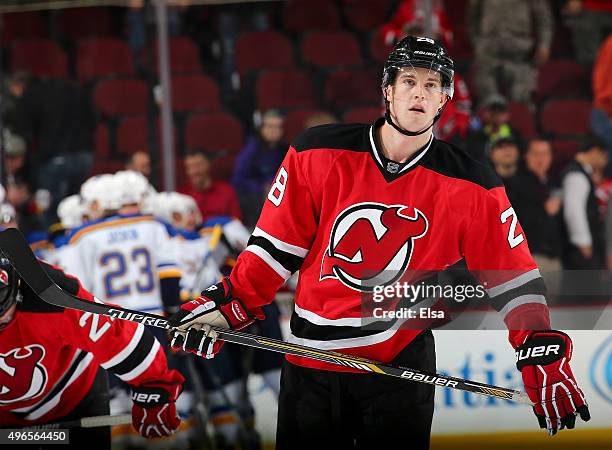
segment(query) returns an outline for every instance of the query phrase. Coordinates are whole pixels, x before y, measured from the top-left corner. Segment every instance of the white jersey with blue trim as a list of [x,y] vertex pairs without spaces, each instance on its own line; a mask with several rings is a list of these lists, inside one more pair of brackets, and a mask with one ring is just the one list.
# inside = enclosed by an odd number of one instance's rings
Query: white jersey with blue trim
[[185,232],[178,230],[177,243],[179,247],[178,260],[179,267],[182,275],[180,283],[181,293],[181,300],[187,301],[198,297],[203,290],[216,283],[222,278],[222,273],[220,272],[216,248],[220,239],[213,233]]
[[126,308],[147,312],[160,313],[164,310],[160,286],[162,279],[180,277],[180,271],[177,264],[177,246],[168,225],[149,215],[134,214],[132,215],[116,215],[88,223],[74,230],[69,237],[68,246],[62,256],[62,262],[68,272],[78,277],[85,288],[101,299]]

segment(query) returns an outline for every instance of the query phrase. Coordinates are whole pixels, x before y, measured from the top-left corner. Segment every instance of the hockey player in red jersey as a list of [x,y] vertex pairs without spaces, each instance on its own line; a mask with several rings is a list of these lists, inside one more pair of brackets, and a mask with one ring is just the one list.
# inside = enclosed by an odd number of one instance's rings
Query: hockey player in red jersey
[[[428,38],[408,36],[396,45],[385,63],[382,87],[387,113],[372,125],[352,124],[325,125],[307,130],[293,143],[280,167],[246,251],[241,254],[230,276],[187,304],[169,320],[176,330],[172,345],[211,358],[222,346],[210,325],[239,329],[261,316],[261,306],[272,301],[275,292],[297,269],[300,273],[289,339],[293,342],[432,372],[436,371],[433,335],[426,327],[409,327],[409,319],[394,319],[381,329],[363,327],[362,301],[378,287],[411,277],[410,273],[441,271],[463,259],[485,288],[493,307],[501,314],[509,331],[509,341],[517,351],[519,368],[540,425],[552,434],[563,428],[574,428],[576,414],[589,420],[587,405],[569,366],[573,348],[569,336],[551,329],[543,282],[528,249],[524,233],[507,198],[501,181],[490,168],[474,160],[465,151],[433,137],[432,128],[453,95],[453,62],[440,44]],[[428,448],[433,411],[434,388],[296,356],[287,356],[282,375],[277,428],[277,449],[314,448]],[[419,305],[434,307],[436,299],[424,298]]]
[[[174,403],[182,389],[184,378],[177,371],[168,369],[164,352],[159,343],[143,325],[50,305],[39,299],[19,277],[6,258],[0,258],[0,428],[36,425],[109,414],[108,388],[105,370],[112,372],[132,386],[132,424],[141,435],[151,438],[172,435],[180,424]],[[110,449],[110,428],[72,429],[70,433],[71,448]],[[44,267],[55,283],[71,294],[89,301],[99,301],[82,288],[78,280],[43,262]]]

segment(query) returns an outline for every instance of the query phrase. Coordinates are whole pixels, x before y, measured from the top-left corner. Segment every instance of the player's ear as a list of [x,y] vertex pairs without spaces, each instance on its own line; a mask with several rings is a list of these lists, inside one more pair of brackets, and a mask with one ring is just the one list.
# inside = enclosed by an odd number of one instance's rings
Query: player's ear
[[390,101],[389,87],[391,87],[388,85],[382,88],[382,90],[383,96],[386,101]]

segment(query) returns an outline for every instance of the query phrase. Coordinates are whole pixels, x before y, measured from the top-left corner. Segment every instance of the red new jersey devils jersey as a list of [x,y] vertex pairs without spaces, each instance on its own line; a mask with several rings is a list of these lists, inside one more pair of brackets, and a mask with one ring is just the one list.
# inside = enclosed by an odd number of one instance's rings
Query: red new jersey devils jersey
[[[487,287],[492,306],[502,314],[510,329],[529,326],[548,327],[548,312],[544,296],[545,289],[536,265],[530,255],[523,231],[509,202],[502,184],[491,168],[476,161],[460,149],[433,138],[404,164],[388,160],[382,154],[377,131],[384,119],[372,125],[326,125],[306,130],[290,148],[278,172],[246,251],[241,254],[231,275],[235,292],[251,309],[270,302],[276,290],[299,268],[295,309],[291,322],[290,341],[323,349],[339,351],[389,363],[421,331],[403,329],[403,321],[397,320],[381,331],[362,327],[362,298],[376,286],[392,284],[411,271],[441,271],[464,258],[468,267]],[[289,361],[303,366],[333,370],[353,370],[289,355]],[[520,336],[511,333],[511,339],[515,346]]]
[[[56,307],[43,302],[22,282],[20,288],[22,299],[13,319],[0,333],[0,426],[48,423],[69,413],[84,397],[89,390],[100,366],[111,371],[130,384],[136,385],[152,380],[162,380],[169,374],[164,353],[158,341],[142,325],[74,310]],[[93,296],[84,290],[76,279],[67,276],[60,270],[44,264],[46,270],[60,287],[83,299],[94,301]]]

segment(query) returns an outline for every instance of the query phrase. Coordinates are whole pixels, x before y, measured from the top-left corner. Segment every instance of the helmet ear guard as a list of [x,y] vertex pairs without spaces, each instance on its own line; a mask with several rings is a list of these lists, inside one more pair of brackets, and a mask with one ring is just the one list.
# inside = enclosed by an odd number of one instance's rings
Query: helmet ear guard
[[[385,105],[385,117],[387,122],[400,133],[409,136],[414,136],[422,134],[431,128],[440,117],[449,101],[454,95],[454,64],[443,46],[432,39],[424,37],[407,36],[397,43],[385,62],[382,80],[382,87]],[[416,132],[406,130],[394,123],[391,117],[387,92],[387,88],[395,83],[398,73],[403,67],[424,68],[440,73],[442,85],[442,92],[448,96],[444,105],[440,107],[430,126]]]

